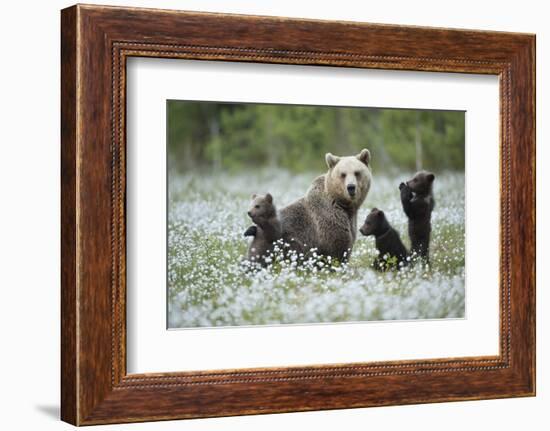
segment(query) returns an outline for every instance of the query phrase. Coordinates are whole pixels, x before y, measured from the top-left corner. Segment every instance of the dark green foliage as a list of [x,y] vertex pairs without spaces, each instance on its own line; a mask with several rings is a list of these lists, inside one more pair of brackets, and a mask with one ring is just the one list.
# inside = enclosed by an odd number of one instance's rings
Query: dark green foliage
[[366,147],[370,149],[373,156],[373,169],[389,170],[396,169],[417,170],[421,168],[428,168],[433,171],[464,169],[465,115],[460,111],[444,111],[370,108],[348,108],[311,106],[168,101],[168,146],[170,167],[180,172],[198,168],[237,171],[251,167],[276,166],[296,172],[309,171],[325,171],[324,154],[330,152],[340,155],[354,154]]

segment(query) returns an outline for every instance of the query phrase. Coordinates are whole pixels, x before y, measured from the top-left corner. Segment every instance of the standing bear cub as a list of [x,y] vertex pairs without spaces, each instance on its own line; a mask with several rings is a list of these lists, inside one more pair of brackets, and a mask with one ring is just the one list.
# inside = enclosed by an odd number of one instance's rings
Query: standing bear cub
[[249,261],[258,263],[264,267],[267,267],[266,257],[273,251],[274,243],[282,237],[282,231],[281,224],[278,218],[276,208],[273,202],[273,196],[268,193],[264,196],[252,195],[252,201],[251,206],[247,214],[256,225],[250,227],[245,231],[244,236],[252,236],[253,239],[249,246],[248,255]]
[[421,171],[412,176],[414,177],[405,183],[401,183],[399,187],[403,209],[408,218],[408,230],[411,243],[411,255],[421,257],[425,263],[429,263],[429,248],[431,229],[431,215],[435,205],[433,194],[433,184],[435,177],[433,173],[425,171]]
[[383,211],[374,207],[367,216],[363,225],[360,229],[361,233],[366,236],[375,235],[375,244],[379,254],[373,263],[373,267],[378,270],[383,271],[393,269],[398,269],[407,263],[407,251],[400,238],[399,234],[389,223]]
[[335,258],[341,261],[346,261],[349,257],[356,238],[357,226],[357,212],[368,194],[371,182],[370,163],[370,152],[364,148],[358,155],[339,157],[330,153],[326,154],[325,159],[328,169],[326,173],[314,179],[305,196],[297,200],[280,210],[280,216],[283,232],[283,240],[294,253],[306,255],[312,248],[320,255]]

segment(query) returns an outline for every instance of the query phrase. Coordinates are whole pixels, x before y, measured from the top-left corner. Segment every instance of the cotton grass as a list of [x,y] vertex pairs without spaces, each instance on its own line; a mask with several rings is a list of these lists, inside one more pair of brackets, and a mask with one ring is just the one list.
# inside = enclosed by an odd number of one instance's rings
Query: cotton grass
[[[464,211],[464,175],[453,173],[437,174],[434,186],[436,206],[432,215],[431,268],[425,268],[420,265],[394,272],[380,273],[370,267],[377,253],[373,237],[366,238],[359,234],[348,264],[331,262],[313,252],[307,256],[289,256],[282,253],[286,245],[279,243],[268,268],[260,268],[245,261],[248,239],[242,234],[252,224],[246,213],[252,193],[272,193],[275,204],[280,208],[304,194],[316,174],[293,175],[285,171],[268,170],[248,174],[180,175],[171,172],[169,178],[168,251],[168,295],[169,326],[173,328],[214,326],[261,325],[355,321],[457,318],[464,317],[465,292],[464,253],[465,240]],[[396,177],[375,176],[367,199],[359,213],[358,228],[372,207],[384,210],[389,221],[400,233],[404,242],[408,247],[407,222],[400,204],[398,186],[409,174]]]

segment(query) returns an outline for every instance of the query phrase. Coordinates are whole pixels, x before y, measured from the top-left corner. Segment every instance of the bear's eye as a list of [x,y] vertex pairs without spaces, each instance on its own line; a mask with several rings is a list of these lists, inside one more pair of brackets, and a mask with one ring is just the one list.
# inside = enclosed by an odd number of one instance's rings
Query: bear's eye
[[261,207],[259,205],[255,205],[255,208],[258,209]]
[[360,172],[359,171],[355,171],[355,176],[358,177],[360,176]]
[[340,175],[343,180],[346,176],[346,175],[347,174],[343,173]]

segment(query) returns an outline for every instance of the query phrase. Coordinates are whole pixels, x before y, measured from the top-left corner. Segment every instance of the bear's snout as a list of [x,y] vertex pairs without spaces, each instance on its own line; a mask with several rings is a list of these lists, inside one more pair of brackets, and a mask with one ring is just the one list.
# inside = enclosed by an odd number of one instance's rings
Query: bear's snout
[[247,214],[249,217],[252,217],[252,212],[250,211],[248,211]]
[[347,187],[348,194],[353,198],[355,196],[356,192],[356,186],[353,184],[348,184]]

